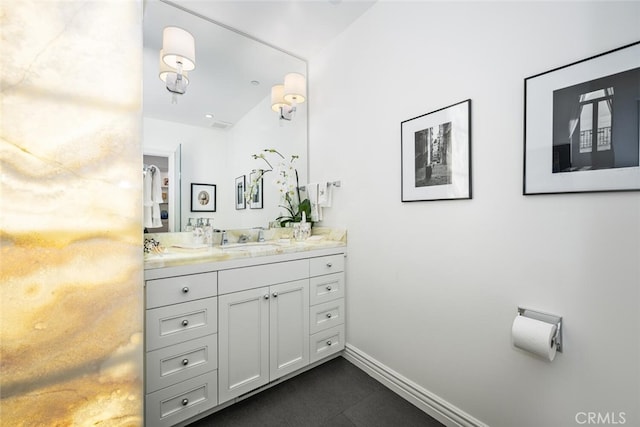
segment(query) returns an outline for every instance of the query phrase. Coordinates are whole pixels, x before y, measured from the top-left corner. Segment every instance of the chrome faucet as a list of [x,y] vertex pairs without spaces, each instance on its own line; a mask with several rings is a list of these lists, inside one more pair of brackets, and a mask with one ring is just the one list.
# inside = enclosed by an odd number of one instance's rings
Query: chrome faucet
[[226,231],[225,230],[221,230],[221,240],[220,245],[223,246],[228,244],[228,240]]
[[257,242],[265,242],[264,231],[261,227],[258,232]]

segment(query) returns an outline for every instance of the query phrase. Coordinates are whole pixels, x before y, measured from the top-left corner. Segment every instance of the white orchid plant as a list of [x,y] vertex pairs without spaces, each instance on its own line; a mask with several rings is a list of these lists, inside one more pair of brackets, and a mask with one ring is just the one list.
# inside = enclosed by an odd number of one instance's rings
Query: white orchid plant
[[[302,199],[300,195],[297,170],[294,165],[295,161],[300,157],[297,155],[292,155],[288,161],[282,154],[275,149],[264,149],[262,153],[252,155],[252,159],[260,159],[266,163],[269,169],[260,169],[250,183],[245,195],[247,201],[251,200],[258,189],[258,184],[267,172],[274,172],[275,177],[273,182],[278,189],[281,197],[281,203],[279,206],[285,209],[288,214],[279,216],[276,220],[283,227],[290,223],[301,222],[303,211],[308,220],[311,216],[311,205],[309,199]],[[278,156],[277,163],[269,161],[268,154],[274,154]]]

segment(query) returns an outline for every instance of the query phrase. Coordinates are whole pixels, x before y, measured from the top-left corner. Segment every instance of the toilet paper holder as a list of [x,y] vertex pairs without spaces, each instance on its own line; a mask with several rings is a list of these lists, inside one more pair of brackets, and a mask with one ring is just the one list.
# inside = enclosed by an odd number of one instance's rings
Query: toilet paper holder
[[518,315],[519,315],[537,320],[556,325],[557,327],[553,340],[555,343],[557,352],[562,353],[563,349],[562,336],[562,317],[556,315],[521,307],[517,307]]

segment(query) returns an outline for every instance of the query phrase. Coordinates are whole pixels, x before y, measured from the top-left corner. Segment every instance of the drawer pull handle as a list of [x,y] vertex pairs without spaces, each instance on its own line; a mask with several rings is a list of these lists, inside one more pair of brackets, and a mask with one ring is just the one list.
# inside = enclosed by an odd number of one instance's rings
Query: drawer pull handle
[[278,293],[276,292],[274,292],[273,295],[274,298],[277,298],[278,297]]
[[331,313],[327,313],[326,316],[327,318],[331,318],[332,316],[332,314]]
[[186,294],[187,293],[189,292],[189,287],[186,286],[182,288],[182,292]]
[[185,397],[182,401],[182,405],[185,406],[187,406],[189,402],[190,401],[186,398]]
[[187,319],[184,319],[181,323],[184,327],[188,326],[189,322]]
[[325,343],[329,346],[333,345],[332,344],[332,341],[330,340],[329,340]]
[[185,366],[188,365],[189,361],[186,357],[185,359],[182,360],[182,364]]
[[332,263],[330,262],[325,265],[329,268],[333,267],[332,266]]
[[333,288],[329,285],[325,287],[327,288],[326,289],[327,291],[331,291],[332,289]]
[[269,298],[269,294],[265,294],[264,297],[265,300],[268,300]]

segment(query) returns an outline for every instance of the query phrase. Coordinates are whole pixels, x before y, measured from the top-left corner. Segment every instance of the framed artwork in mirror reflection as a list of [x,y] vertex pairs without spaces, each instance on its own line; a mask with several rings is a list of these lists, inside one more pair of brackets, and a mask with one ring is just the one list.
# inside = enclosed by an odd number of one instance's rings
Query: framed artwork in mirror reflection
[[246,191],[246,175],[239,176],[235,180],[235,202],[237,210],[246,209],[245,189]]
[[250,181],[253,189],[249,204],[250,209],[263,209],[263,177],[262,170],[257,170],[250,173]]
[[191,183],[191,212],[216,212],[216,185],[212,184]]
[[462,199],[471,199],[471,99],[401,122],[401,192],[402,202]]

